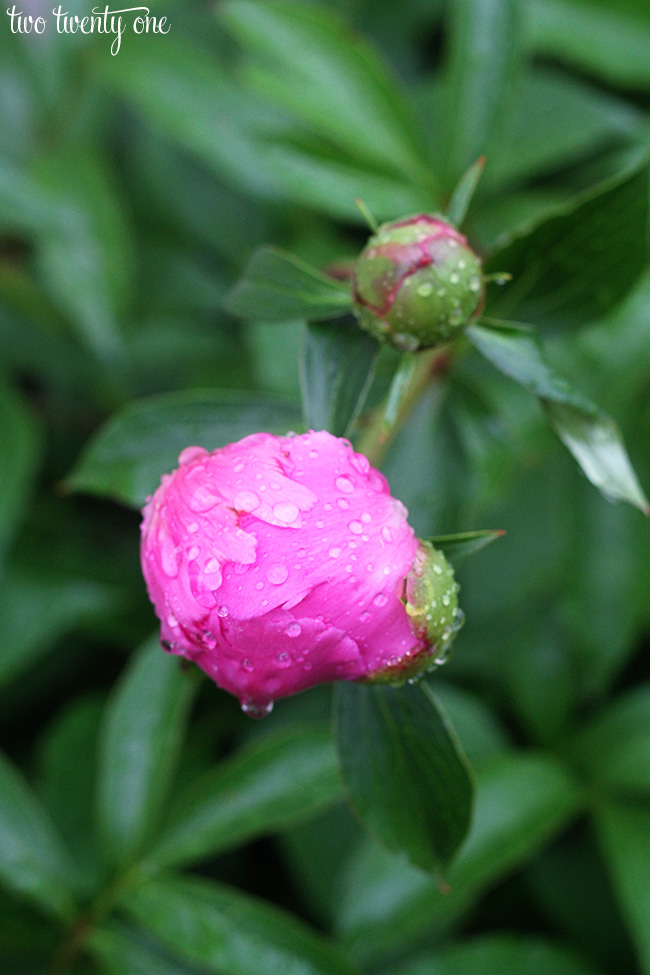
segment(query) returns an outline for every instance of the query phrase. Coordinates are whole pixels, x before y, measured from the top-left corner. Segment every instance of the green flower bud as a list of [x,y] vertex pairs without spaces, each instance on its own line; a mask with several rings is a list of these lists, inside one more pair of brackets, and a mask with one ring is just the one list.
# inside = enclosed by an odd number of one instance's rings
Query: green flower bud
[[464,623],[464,615],[458,605],[459,586],[455,580],[453,568],[444,555],[429,542],[423,541],[417,550],[412,569],[406,577],[403,600],[414,631],[418,637],[426,642],[427,649],[422,650],[421,646],[410,655],[405,655],[381,671],[374,673],[368,682],[398,684],[408,681],[414,683],[427,672],[445,663],[450,653],[455,635]]
[[354,310],[363,328],[399,349],[410,351],[438,346],[451,340],[480,312],[484,299],[484,282],[480,260],[467,244],[467,239],[445,221],[430,215],[419,215],[392,223],[383,224],[369,241],[357,260],[354,271]]

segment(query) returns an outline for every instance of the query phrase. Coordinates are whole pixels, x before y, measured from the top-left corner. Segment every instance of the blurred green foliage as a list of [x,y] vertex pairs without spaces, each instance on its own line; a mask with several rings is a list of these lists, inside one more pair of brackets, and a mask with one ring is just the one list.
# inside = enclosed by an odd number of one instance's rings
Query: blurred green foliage
[[[356,196],[381,220],[443,208],[464,168],[485,152],[488,161],[465,229],[492,269],[517,275],[509,287],[489,286],[493,311],[537,324],[551,362],[618,422],[643,485],[650,486],[650,264],[647,257],[650,8],[633,0],[230,0],[161,2],[151,5],[173,25],[166,36],[125,35],[116,57],[106,36],[13,34],[0,14],[0,719],[0,970],[15,975],[397,974],[425,975],[650,973],[650,529],[639,511],[600,498],[549,431],[537,404],[469,347],[422,395],[385,458],[384,471],[422,537],[492,527],[508,534],[458,568],[467,623],[443,675],[430,679],[476,771],[476,812],[469,838],[443,884],[367,837],[347,808],[329,727],[330,688],[318,688],[282,703],[262,727],[247,722],[234,702],[159,652],[138,561],[138,507],[181,447],[198,440],[211,449],[256,429],[296,429],[305,417],[342,435],[355,417],[362,429],[387,394],[399,357],[329,323],[308,327],[291,312],[242,323],[223,302],[257,248],[269,242],[326,271],[348,264],[367,238]],[[67,9],[85,15],[91,5],[72,0]]]

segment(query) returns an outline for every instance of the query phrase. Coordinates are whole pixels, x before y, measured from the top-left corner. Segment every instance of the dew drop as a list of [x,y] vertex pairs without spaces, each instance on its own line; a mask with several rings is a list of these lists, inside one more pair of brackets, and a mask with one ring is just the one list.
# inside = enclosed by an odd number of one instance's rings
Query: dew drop
[[449,280],[451,284],[455,284],[459,283],[460,278],[458,274],[459,273],[454,272],[449,276]]
[[389,543],[393,541],[393,533],[392,529],[388,526],[384,526],[382,529],[382,536],[386,542],[390,542]]
[[361,516],[361,520],[364,524],[368,524],[372,521],[372,517],[371,516],[368,512],[364,512]]
[[343,498],[339,498],[337,502],[338,506],[342,509],[345,510],[349,508],[349,503],[347,499]]
[[217,615],[221,618],[227,618],[228,614],[228,610],[226,606],[224,605],[218,607],[217,611]]
[[300,623],[296,622],[291,622],[287,627],[285,631],[286,635],[291,638],[297,638],[301,634],[302,630]]
[[354,492],[354,486],[351,480],[347,476],[343,475],[336,478],[335,483],[336,486],[341,492],[349,494]]
[[258,720],[266,717],[273,711],[274,701],[261,702],[250,699],[246,699],[241,702],[241,708],[244,714],[253,719]]
[[367,610],[361,613],[359,618],[360,622],[364,623],[368,622],[371,618],[371,613]]
[[373,601],[376,606],[381,607],[385,606],[387,604],[388,600],[387,596],[382,593],[378,593],[375,597]]
[[417,287],[417,292],[418,296],[423,297],[427,297],[431,295],[433,291],[433,286],[430,282],[426,282]]
[[280,563],[269,566],[266,573],[268,580],[274,585],[281,585],[287,580],[289,573],[287,567]]
[[167,622],[170,627],[173,628],[178,626],[178,621],[176,617],[172,614],[169,614],[167,618]]
[[206,575],[214,574],[220,571],[220,564],[217,558],[213,557],[204,564],[203,570]]
[[239,463],[234,466],[233,471],[236,474],[241,473],[244,469],[245,466],[243,462]]
[[472,292],[476,293],[480,291],[481,284],[480,280],[478,276],[473,276],[470,280],[468,284],[468,289]]
[[328,555],[332,558],[336,558],[340,556],[341,554],[341,549],[338,547],[333,547],[329,549]]
[[350,530],[354,534],[358,535],[362,534],[363,530],[363,524],[359,521],[355,520],[350,522],[348,526]]
[[264,583],[261,581],[260,581],[256,583],[255,588],[259,591],[261,591],[264,587]]
[[250,673],[254,671],[254,666],[251,660],[247,658],[244,658],[241,663],[242,669]]
[[286,651],[282,651],[276,655],[276,661],[279,667],[285,669],[291,665],[291,657]]
[[188,532],[192,534],[196,533],[199,529],[200,526],[199,526],[198,522],[193,522],[188,525]]
[[299,515],[299,508],[292,502],[285,501],[276,503],[273,507],[273,513],[276,519],[286,524],[290,524],[296,521]]

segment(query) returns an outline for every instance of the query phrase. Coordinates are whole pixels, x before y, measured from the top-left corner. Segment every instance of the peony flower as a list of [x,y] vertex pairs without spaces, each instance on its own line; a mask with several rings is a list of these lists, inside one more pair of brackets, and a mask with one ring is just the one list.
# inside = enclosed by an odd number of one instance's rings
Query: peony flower
[[468,245],[466,238],[447,222],[433,215],[422,214],[391,223],[383,224],[369,241],[357,260],[354,272],[354,310],[362,327],[379,339],[406,351],[437,346],[454,339],[480,311],[484,298],[484,281],[480,260]]
[[143,510],[141,561],[150,597],[161,622],[162,646],[195,662],[221,687],[237,696],[246,712],[255,716],[268,713],[274,700],[323,682],[338,680],[404,680],[430,667],[448,645],[458,615],[454,577],[442,554],[419,542],[408,523],[404,505],[392,498],[385,478],[347,442],[324,431],[281,437],[259,432],[211,453],[198,446],[182,451],[177,470],[166,476]]

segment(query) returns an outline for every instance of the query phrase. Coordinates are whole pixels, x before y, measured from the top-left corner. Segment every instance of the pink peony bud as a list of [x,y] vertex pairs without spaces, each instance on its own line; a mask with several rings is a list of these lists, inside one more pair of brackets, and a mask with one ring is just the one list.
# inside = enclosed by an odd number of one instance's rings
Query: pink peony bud
[[438,346],[455,338],[480,311],[484,298],[484,282],[480,260],[468,245],[466,238],[447,222],[434,215],[421,214],[397,222],[383,224],[369,241],[357,260],[354,272],[354,310],[362,326],[380,340],[407,351]]
[[282,437],[258,433],[211,453],[199,447],[186,448],[179,457],[179,467],[163,481],[145,507],[142,528],[142,564],[149,594],[161,622],[161,642],[166,649],[195,661],[218,685],[236,695],[247,713],[258,717],[270,711],[273,700],[326,681],[407,679],[432,665],[438,655],[430,632],[412,605],[419,584],[406,582],[413,569],[413,580],[422,576],[422,547],[407,522],[404,505],[391,497],[386,479],[346,442],[323,431]]

